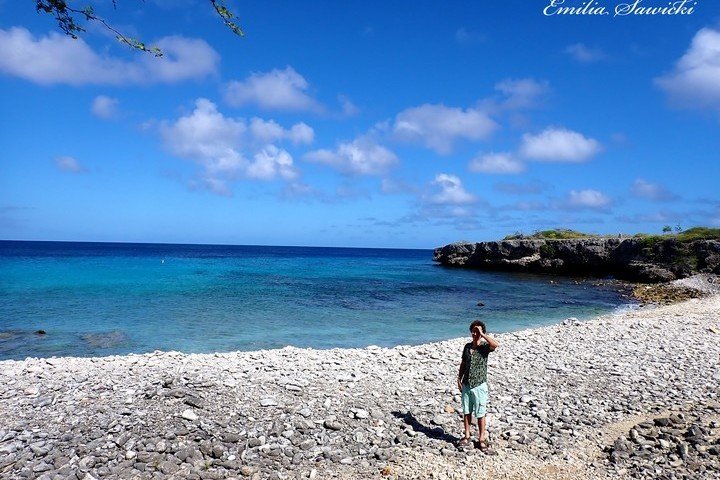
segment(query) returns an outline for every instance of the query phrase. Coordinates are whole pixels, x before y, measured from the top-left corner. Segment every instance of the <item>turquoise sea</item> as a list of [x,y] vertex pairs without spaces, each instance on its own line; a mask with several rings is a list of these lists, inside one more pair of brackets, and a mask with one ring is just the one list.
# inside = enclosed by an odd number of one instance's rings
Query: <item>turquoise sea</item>
[[111,355],[166,350],[206,352],[276,348],[288,345],[318,348],[380,346],[421,343],[465,336],[471,319],[485,319],[491,332],[503,332],[558,322],[570,316],[585,318],[611,311],[627,303],[616,290],[556,277],[449,269],[434,264],[429,250],[191,245],[0,241],[0,359],[21,359],[28,357]]

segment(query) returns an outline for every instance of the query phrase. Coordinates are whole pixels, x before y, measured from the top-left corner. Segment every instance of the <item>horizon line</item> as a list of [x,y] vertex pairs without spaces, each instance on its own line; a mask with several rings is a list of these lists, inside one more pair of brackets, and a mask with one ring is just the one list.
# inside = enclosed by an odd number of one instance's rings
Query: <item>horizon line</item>
[[62,240],[34,240],[12,239],[0,239],[0,242],[17,242],[40,243],[73,243],[96,244],[113,244],[136,245],[161,245],[184,246],[207,246],[230,247],[272,247],[295,248],[326,248],[349,249],[364,249],[387,250],[433,250],[438,247],[411,248],[405,247],[370,247],[348,246],[333,246],[311,245],[282,245],[260,244],[240,244],[218,243],[196,243],[174,242],[151,242],[129,241],[114,241]]

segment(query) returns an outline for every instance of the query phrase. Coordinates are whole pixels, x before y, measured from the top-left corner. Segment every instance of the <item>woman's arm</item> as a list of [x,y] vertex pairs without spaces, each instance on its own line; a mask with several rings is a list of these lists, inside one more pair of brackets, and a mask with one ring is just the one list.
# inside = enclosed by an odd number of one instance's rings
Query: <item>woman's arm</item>
[[483,333],[481,328],[480,327],[476,327],[479,332],[480,337],[484,339],[488,344],[489,345],[490,351],[494,351],[499,345],[499,344],[495,339],[484,333]]
[[462,383],[465,370],[465,356],[463,351],[463,356],[461,361],[457,378],[457,385],[459,390],[462,391]]

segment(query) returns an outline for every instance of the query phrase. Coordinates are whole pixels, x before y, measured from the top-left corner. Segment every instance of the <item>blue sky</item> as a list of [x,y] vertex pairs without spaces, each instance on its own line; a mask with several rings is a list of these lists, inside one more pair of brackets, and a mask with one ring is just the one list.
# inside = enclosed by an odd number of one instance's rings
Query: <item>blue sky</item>
[[78,41],[62,35],[50,16],[37,14],[30,2],[0,2],[0,146],[0,239],[433,248],[457,240],[491,240],[513,233],[563,226],[596,233],[660,232],[663,226],[720,225],[720,166],[720,3],[698,0],[691,15],[611,15],[617,2],[598,2],[610,15],[542,15],[548,1],[458,2],[231,2],[247,35],[240,39],[224,28],[206,1],[118,0],[116,9],[97,1],[95,10],[121,31],[163,48],[163,59],[128,50],[103,29],[91,24]]

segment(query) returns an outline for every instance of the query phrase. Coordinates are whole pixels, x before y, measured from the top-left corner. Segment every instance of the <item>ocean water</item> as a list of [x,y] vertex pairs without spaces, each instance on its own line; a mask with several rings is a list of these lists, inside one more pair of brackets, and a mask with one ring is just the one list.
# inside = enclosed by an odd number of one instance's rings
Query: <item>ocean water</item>
[[[318,348],[384,346],[421,343],[465,336],[473,318],[484,318],[490,332],[502,332],[559,322],[568,317],[586,318],[611,311],[627,303],[616,290],[556,277],[449,269],[433,264],[431,250],[93,243],[0,241],[0,359],[21,359],[29,357],[112,355],[167,350],[207,352],[279,348],[287,345]],[[34,333],[44,329],[45,336]]]

